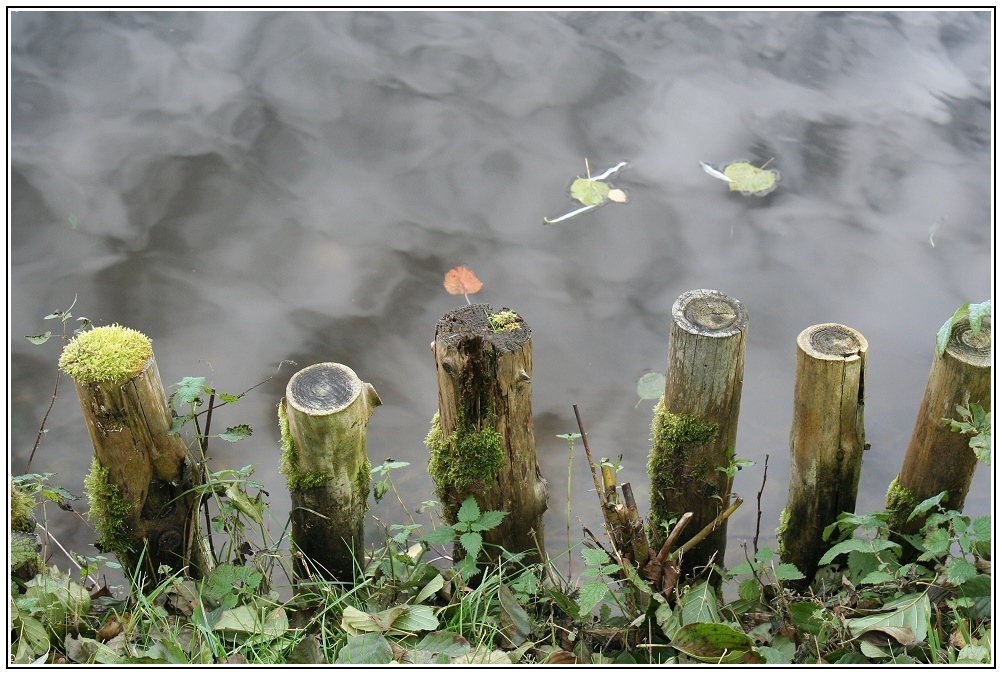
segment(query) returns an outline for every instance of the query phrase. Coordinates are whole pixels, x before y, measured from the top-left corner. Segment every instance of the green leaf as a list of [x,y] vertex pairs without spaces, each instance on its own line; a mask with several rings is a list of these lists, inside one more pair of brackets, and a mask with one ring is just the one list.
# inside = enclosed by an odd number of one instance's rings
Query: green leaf
[[503,511],[489,511],[482,514],[477,521],[471,523],[471,531],[488,531],[500,525],[507,513]]
[[768,546],[764,546],[758,550],[755,556],[755,561],[760,565],[769,561],[773,558],[774,554],[773,550]]
[[975,577],[978,573],[976,567],[966,559],[961,557],[952,558],[946,565],[947,581],[952,584],[959,585]]
[[175,385],[176,389],[171,398],[174,402],[175,408],[187,405],[196,405],[201,402],[200,398],[205,388],[205,377],[184,377],[180,382]]
[[924,593],[917,593],[904,596],[896,600],[886,603],[882,608],[882,612],[874,615],[847,620],[845,625],[855,639],[867,631],[883,628],[905,627],[910,629],[916,642],[921,642],[926,639],[929,623],[931,608],[928,596]]
[[470,643],[460,634],[450,631],[443,630],[431,632],[424,636],[420,642],[415,646],[415,650],[424,651],[441,654],[451,657],[462,656],[468,653],[471,649]]
[[244,490],[237,485],[226,486],[225,493],[230,500],[232,505],[241,513],[247,516],[257,524],[263,524],[263,519],[264,503],[260,496],[252,499],[248,496]]
[[671,646],[691,657],[703,662],[724,664],[745,663],[763,663],[764,659],[753,651],[754,643],[751,637],[727,625],[719,623],[692,623],[682,627],[671,640]]
[[934,507],[939,505],[947,496],[947,491],[943,491],[938,494],[924,500],[916,506],[914,508],[906,520],[906,522],[910,521],[914,518],[923,515]]
[[360,635],[351,636],[347,639],[346,643],[339,651],[334,664],[370,665],[391,663],[393,659],[393,650],[386,638],[378,633],[368,633]]
[[813,635],[819,635],[824,625],[821,615],[823,611],[823,606],[807,601],[789,603],[789,611],[794,623],[798,629]]
[[712,623],[720,620],[714,587],[705,581],[699,581],[683,595],[679,601],[681,608],[681,622],[683,626],[693,623]]
[[455,529],[451,526],[443,525],[423,537],[424,541],[432,545],[444,545],[452,543],[455,539],[456,533]]
[[52,335],[51,331],[47,331],[41,335],[29,336],[25,336],[25,338],[34,344],[39,345],[45,343]]
[[479,533],[473,532],[468,532],[460,535],[459,541],[464,550],[466,550],[470,557],[475,558],[478,556],[482,546],[482,537]]
[[586,564],[590,567],[599,567],[608,564],[611,560],[609,556],[603,549],[582,548],[581,552]]
[[610,188],[608,184],[588,178],[582,178],[578,177],[572,184],[570,190],[571,196],[586,206],[594,206],[602,203],[606,201]]
[[971,304],[968,308],[969,321],[973,335],[977,335],[980,331],[983,319],[991,315],[991,301],[989,300],[976,304]]
[[760,169],[747,162],[739,161],[725,166],[723,170],[724,175],[731,179],[728,185],[730,191],[739,191],[744,195],[764,196],[776,189],[779,175],[776,171]]
[[392,629],[397,632],[414,633],[434,630],[438,628],[439,622],[435,615],[434,608],[426,605],[411,605],[405,606],[404,610],[392,623]]
[[647,373],[640,377],[637,383],[637,394],[641,400],[652,400],[659,399],[665,390],[666,379],[664,374],[652,372],[653,373]]
[[599,580],[593,580],[584,584],[579,588],[578,595],[578,603],[580,610],[580,616],[584,617],[588,617],[596,606],[606,598],[609,592],[609,587],[606,582]]
[[425,600],[432,596],[444,587],[444,577],[440,574],[436,574],[420,591],[414,599],[414,604],[420,604]]
[[225,432],[218,435],[219,439],[229,442],[236,442],[252,435],[252,430],[250,426],[245,424],[227,428]]
[[478,505],[474,496],[470,494],[459,508],[457,515],[457,521],[471,523],[479,520],[481,513]]
[[525,641],[531,632],[531,626],[530,619],[526,611],[519,603],[506,584],[501,583],[499,589],[499,597],[501,613],[501,632],[508,641],[510,648],[516,648]]
[[937,354],[941,357],[945,354],[952,332],[953,327],[957,321],[961,320],[968,313],[969,303],[965,303],[957,310],[953,316],[944,323],[937,333]]
[[227,393],[217,392],[216,397],[223,403],[233,403],[239,400],[243,397],[243,394],[236,395]]
[[232,633],[243,637],[256,636],[272,639],[279,637],[289,630],[288,620],[283,608],[278,607],[270,611],[264,612],[250,605],[241,605],[231,609],[224,610],[213,625],[213,630],[217,632]]
[[756,568],[751,561],[746,561],[727,571],[728,575],[732,577],[748,574],[752,574]]
[[895,580],[895,576],[882,570],[876,570],[864,576],[859,582],[860,585],[866,584],[875,585],[891,582]]
[[788,563],[781,563],[776,569],[775,575],[778,581],[786,581],[804,579],[805,577],[794,564]]
[[823,566],[833,561],[838,555],[852,551],[858,551],[866,553],[875,553],[882,550],[893,549],[900,550],[900,546],[892,541],[886,540],[876,539],[869,541],[854,538],[838,543],[826,552],[818,562],[819,566]]
[[741,599],[747,601],[756,601],[760,599],[761,593],[761,588],[759,583],[754,577],[743,580],[739,586],[738,592]]

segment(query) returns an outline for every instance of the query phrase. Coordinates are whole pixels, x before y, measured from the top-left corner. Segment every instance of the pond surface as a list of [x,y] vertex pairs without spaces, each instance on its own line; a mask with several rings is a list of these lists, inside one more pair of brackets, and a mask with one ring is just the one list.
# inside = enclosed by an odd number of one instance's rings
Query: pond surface
[[[728,564],[743,560],[740,544],[756,535],[756,501],[768,455],[768,476],[761,499],[761,543],[770,543],[786,497],[797,335],[812,324],[837,321],[860,331],[869,342],[865,457],[856,511],[882,509],[887,486],[900,470],[934,354],[936,332],[961,304],[988,299],[991,289],[991,15],[987,12],[901,12],[393,13],[334,12],[12,13],[11,18],[10,432],[11,473],[22,474],[52,394],[59,344],[31,345],[23,337],[59,328],[41,317],[78,299],[72,314],[140,330],[151,337],[164,384],[202,375],[218,390],[235,394],[269,380],[213,416],[213,430],[248,422],[254,436],[234,445],[215,440],[210,447],[213,470],[256,464],[255,478],[268,487],[278,533],[290,507],[279,460],[276,407],[295,368],[331,360],[345,364],[374,386],[383,402],[369,421],[368,451],[375,466],[388,457],[411,464],[393,474],[401,496],[414,509],[433,496],[423,441],[437,407],[435,366],[429,347],[439,317],[467,301],[444,290],[444,273],[459,264],[472,268],[485,286],[470,300],[517,310],[532,328],[534,425],[539,462],[549,483],[548,544],[554,552],[565,547],[568,447],[557,435],[577,431],[572,406],[578,404],[595,455],[619,457],[645,512],[652,400],[638,403],[637,378],[665,368],[672,303],[687,290],[714,289],[744,302],[750,319],[736,455],[757,462],[738,474],[733,488],[746,502],[729,523]],[[31,471],[57,473],[55,481],[78,496],[93,453],[70,380],[63,378]],[[542,223],[574,208],[566,190],[588,160],[593,174],[627,160],[612,181],[630,197],[551,226]],[[738,158],[781,172],[779,188],[766,197],[742,196],[700,169],[701,161],[718,168]],[[602,523],[580,441],[572,462],[572,536]],[[92,555],[94,534],[77,515],[49,507],[45,518],[64,547]],[[966,507],[975,516],[991,509],[991,470],[980,465]],[[390,524],[408,520],[391,497],[371,511]]]

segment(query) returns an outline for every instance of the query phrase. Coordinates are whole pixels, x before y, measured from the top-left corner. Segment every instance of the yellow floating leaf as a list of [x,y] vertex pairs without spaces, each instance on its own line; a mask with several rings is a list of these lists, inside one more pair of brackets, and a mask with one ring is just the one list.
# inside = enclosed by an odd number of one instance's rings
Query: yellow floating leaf
[[730,191],[739,191],[744,195],[763,196],[775,190],[780,176],[778,172],[772,170],[760,169],[745,161],[736,161],[723,168],[723,174],[730,180],[728,184]]

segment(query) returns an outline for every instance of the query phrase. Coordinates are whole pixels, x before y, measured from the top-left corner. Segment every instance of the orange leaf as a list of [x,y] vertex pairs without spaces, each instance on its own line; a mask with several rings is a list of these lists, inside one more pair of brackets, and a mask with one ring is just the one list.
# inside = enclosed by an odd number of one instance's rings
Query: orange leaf
[[444,280],[444,287],[449,293],[454,295],[475,293],[481,289],[483,284],[470,269],[463,266],[458,266],[448,271]]

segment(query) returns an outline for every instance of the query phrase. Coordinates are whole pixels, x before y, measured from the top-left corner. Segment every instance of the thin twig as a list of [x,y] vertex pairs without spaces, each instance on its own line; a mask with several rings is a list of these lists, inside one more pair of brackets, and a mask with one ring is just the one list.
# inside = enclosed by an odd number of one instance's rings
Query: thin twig
[[760,529],[760,523],[762,514],[761,501],[766,483],[769,456],[767,453],[765,457],[762,483],[759,491],[757,494],[757,513],[755,534],[753,540],[753,549],[756,556],[758,552],[758,544]]
[[588,441],[577,405],[574,403],[573,408],[583,443],[596,490],[598,495],[603,515],[605,521],[606,506],[603,489],[597,473]]
[[680,557],[689,551],[701,542],[724,522],[743,502],[742,498],[738,498],[730,506],[716,517],[710,524],[703,528],[700,532],[687,542],[674,553],[672,557]]

